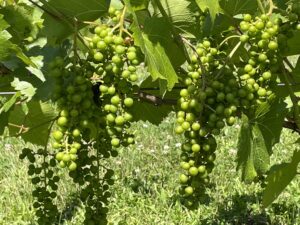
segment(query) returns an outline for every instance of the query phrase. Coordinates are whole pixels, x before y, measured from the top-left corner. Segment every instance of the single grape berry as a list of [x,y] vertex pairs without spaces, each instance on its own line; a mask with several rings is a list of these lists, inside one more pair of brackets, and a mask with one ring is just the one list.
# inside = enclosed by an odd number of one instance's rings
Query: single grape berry
[[62,139],[63,137],[63,133],[60,131],[54,131],[52,135],[53,135],[53,138],[57,141],[63,140]]
[[129,98],[125,98],[124,101],[124,105],[127,107],[131,107],[132,106],[134,102],[133,99],[128,97]]

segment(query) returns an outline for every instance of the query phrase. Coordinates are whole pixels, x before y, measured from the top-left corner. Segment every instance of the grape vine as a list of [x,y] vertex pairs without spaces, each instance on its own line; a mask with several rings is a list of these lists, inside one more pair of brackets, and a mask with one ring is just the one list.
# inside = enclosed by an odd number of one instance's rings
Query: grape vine
[[[60,207],[56,205],[61,172],[67,171],[79,191],[79,196],[85,207],[85,224],[107,224],[108,204],[112,194],[108,187],[114,184],[114,171],[110,168],[107,158],[118,156],[118,148],[135,144],[134,134],[130,130],[131,122],[139,120],[161,121],[170,111],[176,111],[175,133],[183,136],[181,157],[178,167],[181,171],[179,175],[180,191],[185,206],[192,207],[210,185],[217,152],[217,138],[225,126],[233,126],[236,122],[243,123],[238,143],[250,143],[245,153],[241,146],[238,155],[238,168],[242,170],[243,178],[248,181],[258,180],[269,171],[271,175],[266,179],[267,187],[273,183],[269,162],[273,147],[279,140],[283,126],[300,134],[300,113],[298,92],[300,59],[292,62],[293,57],[300,54],[297,42],[300,37],[300,4],[293,0],[284,5],[276,5],[271,1],[255,1],[245,4],[246,9],[239,5],[239,1],[217,1],[214,10],[208,2],[182,0],[180,4],[176,1],[144,1],[137,3],[126,0],[116,7],[111,2],[90,6],[90,12],[73,6],[63,0],[57,7],[53,0],[37,2],[29,0],[30,4],[1,1],[0,28],[0,56],[0,79],[5,84],[0,89],[0,103],[1,133],[7,128],[9,135],[22,136],[26,141],[46,146],[37,150],[24,148],[19,158],[29,160],[28,173],[35,188],[32,194],[39,224],[56,224],[60,214]],[[35,102],[38,106],[43,101],[53,108],[52,114],[40,106],[43,121],[39,124],[32,123],[30,103]],[[18,12],[23,21],[16,29],[11,12]],[[277,197],[276,193],[281,191],[278,184],[271,198],[263,201],[269,204]],[[256,159],[254,151],[259,151],[263,157]],[[14,119],[22,116],[16,114],[22,112],[23,122]],[[18,74],[31,74],[23,80]],[[41,126],[47,130],[47,138],[42,133]],[[257,139],[261,144],[260,149],[255,148]],[[70,6],[69,12],[64,10],[65,4]],[[99,14],[93,14],[95,8],[99,9]],[[242,131],[246,126],[247,136]],[[241,157],[242,153],[250,157]],[[46,87],[49,94],[44,94]],[[270,118],[275,120],[270,124]]]

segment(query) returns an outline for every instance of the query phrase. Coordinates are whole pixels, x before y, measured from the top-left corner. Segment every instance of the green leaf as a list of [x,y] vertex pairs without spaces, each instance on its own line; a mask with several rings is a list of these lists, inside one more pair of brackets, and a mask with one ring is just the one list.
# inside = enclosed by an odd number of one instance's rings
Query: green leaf
[[141,120],[144,121],[148,121],[152,123],[157,125],[160,124],[163,119],[168,116],[168,114],[174,109],[170,106],[166,105],[156,106],[152,104],[149,103],[136,101],[134,105],[132,106],[131,111],[132,114],[134,119],[137,121]]
[[29,72],[37,77],[42,81],[44,82],[45,80],[45,78],[42,71],[40,69],[32,67],[33,66],[28,66],[30,67],[26,67],[26,68]]
[[[178,45],[174,40],[172,33],[171,28],[167,21],[163,18],[152,17],[145,20],[143,33],[144,32],[152,43],[159,43],[164,49],[173,66],[176,68],[182,65],[186,60],[184,53],[184,50],[178,46]],[[157,24],[161,24],[158,27]]]
[[267,178],[267,185],[264,191],[263,195],[263,199],[262,203],[264,207],[266,207],[272,203],[282,192],[288,185],[293,180],[297,173],[297,168],[300,161],[300,151],[295,151],[291,161],[290,163],[285,163],[278,165],[274,165],[271,169],[269,174]]
[[265,173],[268,171],[270,160],[270,155],[267,149],[264,137],[261,131],[258,126],[249,122],[247,117],[244,114],[242,117],[242,124],[238,140],[238,153],[237,158],[238,162],[237,169],[240,169],[242,172],[242,180],[249,182],[253,181],[257,176]]
[[34,86],[30,83],[25,81],[21,81],[17,78],[14,78],[13,82],[10,84],[16,89],[14,90],[20,91],[21,94],[27,98],[27,101],[30,101],[35,94],[37,89],[33,87]]
[[[170,22],[169,26],[173,26],[174,30],[178,33],[186,37],[190,37],[192,38],[198,35],[198,24],[195,18],[195,13],[197,12],[196,8],[197,8],[193,1],[187,0],[161,0],[160,2],[165,12],[168,16],[168,21],[171,21]],[[164,16],[163,15],[159,10],[155,8],[155,10],[152,17],[156,17],[160,18]]]
[[242,180],[246,181],[247,182],[251,182],[257,175],[257,174],[254,163],[253,157],[254,157],[252,149],[252,128],[251,123],[250,125],[248,119],[244,114],[242,117],[242,123],[239,136],[238,139],[238,146],[237,144],[238,150],[237,159],[238,163],[237,168],[242,170]]
[[[56,112],[54,107],[50,103],[46,102],[31,101],[27,104],[28,106],[28,114],[25,114],[21,105],[16,105],[13,111],[10,112],[9,119],[9,123],[15,126],[9,126],[9,131],[10,135],[17,135],[22,137],[26,141],[35,144],[45,146],[47,143],[49,132],[49,128],[51,124],[56,117]],[[20,129],[21,125],[24,129],[20,134]]]
[[264,137],[263,136],[261,131],[258,126],[253,126],[252,134],[253,136],[253,143],[252,147],[253,153],[254,166],[257,173],[258,174],[264,174],[268,171],[270,162],[270,156],[266,146]]
[[14,105],[17,100],[21,95],[21,93],[20,92],[16,92],[13,96],[14,97],[12,97],[5,103],[4,104],[0,109],[0,114],[2,114],[4,112],[8,112]]
[[5,130],[5,128],[8,124],[9,112],[3,112],[1,113],[0,114],[0,135],[4,135],[3,134]]
[[247,13],[254,14],[258,12],[258,8],[257,1],[253,0],[220,0],[220,5],[225,14],[232,17],[239,14]]
[[255,122],[258,126],[264,138],[267,149],[270,155],[272,152],[272,148],[275,144],[279,142],[280,136],[282,129],[284,119],[288,112],[287,107],[286,109],[287,105],[282,99],[276,98],[274,99],[268,103],[267,102],[262,104],[257,108],[255,117]]
[[7,31],[4,31],[0,32],[0,60],[4,60],[8,58],[11,54],[12,53],[11,46],[12,48],[12,44],[9,40],[10,36],[9,37],[7,33],[5,32]]
[[208,9],[210,13],[210,18],[211,16],[212,23],[214,23],[216,16],[217,15],[222,12],[222,10],[219,3],[219,0],[196,0],[196,2],[199,7],[203,12]]
[[140,10],[147,9],[148,5],[150,0],[130,0],[130,3],[132,7],[135,11]]
[[[64,39],[74,32],[74,26],[73,19],[75,18],[79,21],[94,21],[105,13],[107,12],[110,1],[104,0],[57,0],[51,0],[44,6],[47,11],[51,12],[52,15],[45,13],[43,17],[44,21],[44,27],[41,33],[49,39],[52,42],[60,44],[60,41]],[[83,26],[78,27],[82,28]],[[55,15],[55,17],[52,16]]]
[[16,44],[20,44],[23,40],[29,36],[30,36],[30,33],[33,28],[33,24],[31,18],[33,11],[34,7],[30,7],[24,4],[16,4],[14,5],[6,6],[0,10],[0,13],[4,15],[4,19],[11,25],[7,30],[12,36],[12,42]]
[[158,79],[162,79],[167,81],[167,89],[171,90],[178,81],[177,75],[171,63],[169,58],[166,53],[165,50],[159,42],[155,43],[151,42],[147,34],[143,33],[141,29],[140,30],[140,25],[136,15],[131,6],[128,0],[126,0],[126,4],[133,16],[134,22],[135,23],[133,28],[134,32],[134,36],[138,44],[141,48],[145,56],[145,60],[149,71],[153,79],[154,80]]
[[285,56],[297,55],[300,54],[300,45],[299,41],[300,37],[300,31],[297,31],[293,32],[293,37],[288,39],[288,47],[283,50],[287,50],[284,53]]

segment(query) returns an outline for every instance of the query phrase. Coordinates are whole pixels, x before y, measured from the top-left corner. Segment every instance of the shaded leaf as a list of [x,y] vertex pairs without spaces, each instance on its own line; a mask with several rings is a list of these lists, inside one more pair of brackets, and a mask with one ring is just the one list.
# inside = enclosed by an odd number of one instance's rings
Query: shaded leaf
[[281,132],[285,116],[287,115],[288,111],[286,108],[286,104],[282,99],[276,98],[274,100],[268,103],[267,102],[260,105],[256,111],[256,116],[255,121],[259,128],[264,138],[266,146],[268,150],[269,154],[273,153],[272,152],[272,148],[275,144],[279,142]]
[[[54,17],[48,14],[43,14],[44,23],[44,27],[41,33],[46,36],[49,40],[55,43],[59,42],[67,37],[74,32],[74,23],[72,22],[74,18],[80,21],[94,21],[102,15],[107,12],[110,1],[104,0],[50,0],[44,7],[56,17]],[[82,26],[78,27],[82,29]]]
[[[192,2],[194,1],[186,0],[162,0],[160,1],[165,12],[168,16],[168,20],[172,24],[168,25],[173,27],[176,32],[181,34],[187,37],[194,37],[198,35],[197,33],[198,29],[198,24],[196,20],[194,15],[196,12],[197,6]],[[163,14],[157,9],[156,8],[153,14],[153,17],[159,17],[159,18],[163,17]]]
[[131,5],[134,10],[140,10],[147,9],[148,5],[150,0],[130,0]]
[[258,8],[257,1],[249,0],[220,0],[220,5],[225,14],[229,16],[234,16],[240,14],[247,13],[254,14],[258,12]]
[[297,173],[297,167],[300,161],[300,151],[295,151],[291,161],[290,163],[285,163],[278,165],[274,165],[271,169],[269,174],[267,178],[267,185],[264,191],[263,195],[263,199],[262,203],[265,208],[269,205],[276,199],[295,177]]
[[196,0],[196,2],[199,7],[203,12],[207,10],[208,8],[212,22],[213,24],[217,15],[222,12],[222,10],[219,3],[219,0]]
[[300,37],[300,31],[297,31],[293,32],[293,37],[289,38],[288,41],[288,47],[283,50],[285,50],[284,53],[285,56],[297,55],[300,54],[300,45],[299,41]]
[[138,102],[138,101],[132,106],[131,110],[133,117],[136,121],[142,120],[143,121],[148,121],[152,123],[157,125],[161,123],[164,118],[168,116],[168,114],[174,109],[170,106],[165,105],[157,106],[156,106],[152,104],[144,102]]
[[256,125],[257,126],[253,126],[252,132],[253,140],[253,144],[252,148],[253,150],[253,154],[254,166],[257,173],[258,174],[264,174],[268,171],[270,162],[270,156],[267,148],[265,142],[265,140],[258,126]]
[[[28,114],[25,114],[21,105],[16,105],[9,115],[9,123],[15,126],[9,126],[9,131],[11,136],[16,135],[20,136],[26,141],[35,144],[44,146],[47,143],[50,125],[56,117],[56,112],[54,107],[50,103],[44,102],[32,101],[27,104],[28,106]],[[20,134],[20,127],[16,126],[21,126],[24,128]]]
[[[149,39],[153,44],[158,43],[163,47],[171,62],[174,67],[176,68],[182,65],[185,61],[186,60],[183,49],[179,47],[177,43],[175,43],[174,38],[173,39],[171,28],[167,21],[163,18],[157,18],[153,17],[145,20],[143,33],[144,32],[146,34]],[[157,24],[161,24],[158,27]]]
[[253,157],[252,144],[253,146],[252,139],[252,127],[249,123],[248,119],[244,114],[242,117],[242,123],[238,139],[238,143],[237,148],[238,146],[237,163],[238,161],[237,169],[243,170],[242,171],[242,180],[249,182],[253,180],[257,175],[255,168]]

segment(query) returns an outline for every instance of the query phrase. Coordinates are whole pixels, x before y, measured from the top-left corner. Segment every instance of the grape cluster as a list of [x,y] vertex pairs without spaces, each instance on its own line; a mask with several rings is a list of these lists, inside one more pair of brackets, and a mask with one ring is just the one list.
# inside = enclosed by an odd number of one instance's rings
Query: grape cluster
[[53,144],[53,148],[59,150],[55,157],[59,162],[59,166],[63,168],[67,166],[70,171],[76,170],[77,166],[76,162],[77,158],[77,154],[81,147],[84,139],[89,140],[89,136],[88,134],[93,126],[92,119],[94,115],[92,114],[96,109],[93,99],[94,95],[89,80],[91,73],[81,68],[74,67],[70,70],[65,69],[65,63],[63,59],[58,57],[49,65],[50,75],[55,79],[55,86],[53,96],[58,103],[59,109],[59,116],[56,121],[57,128],[53,131],[52,135],[55,141]]
[[94,35],[90,43],[90,47],[92,47],[92,56],[96,65],[96,71],[100,84],[99,88],[100,92],[100,98],[102,111],[105,112],[106,129],[111,138],[111,145],[114,147],[118,147],[122,145],[126,146],[134,143],[134,137],[126,131],[133,118],[130,110],[134,104],[134,94],[137,89],[137,82],[139,77],[137,71],[140,64],[138,57],[139,53],[137,48],[133,45],[133,41],[131,37],[117,34],[115,34],[114,29],[105,25],[94,28]]
[[240,103],[239,99],[240,91],[238,83],[229,69],[222,66],[219,59],[223,57],[221,52],[217,49],[212,47],[210,40],[205,40],[197,45],[196,52],[191,58],[191,63],[188,67],[188,73],[184,81],[185,88],[180,91],[180,98],[178,102],[180,109],[177,113],[177,126],[174,131],[178,134],[184,134],[186,141],[182,144],[181,167],[186,171],[180,177],[180,181],[182,185],[181,193],[188,197],[188,204],[191,205],[195,195],[203,194],[203,189],[209,182],[209,175],[214,167],[215,153],[217,146],[216,140],[214,136],[219,134],[221,129],[227,124],[231,126],[235,123],[235,113]]
[[265,15],[262,15],[253,19],[250,14],[245,14],[243,20],[240,24],[240,28],[244,33],[240,37],[241,42],[242,42],[249,46],[249,50],[250,56],[248,61],[244,64],[243,68],[239,71],[242,84],[245,90],[253,94],[253,99],[257,99],[257,102],[266,101],[272,93],[271,88],[272,84],[276,83],[277,73],[279,72],[281,59],[279,53],[279,46],[285,46],[279,44],[279,36],[281,20],[271,21],[269,17]]
[[105,166],[105,159],[111,156],[117,156],[117,152],[113,150],[111,145],[109,141],[110,139],[109,135],[105,132],[100,132],[99,137],[99,142],[94,143],[92,147],[96,150],[94,151],[83,146],[78,154],[78,161],[77,159],[78,169],[68,173],[73,180],[73,182],[79,184],[81,188],[80,197],[81,201],[85,203],[85,219],[84,223],[89,225],[94,224],[107,224],[107,220],[106,215],[108,211],[107,207],[109,198],[111,194],[108,189],[110,184],[111,186],[114,182],[113,177],[114,173],[113,170],[109,169]]
[[45,224],[54,224],[58,218],[59,214],[58,209],[53,200],[56,198],[57,194],[56,192],[58,188],[57,184],[60,180],[59,176],[55,175],[56,160],[55,160],[53,155],[43,149],[40,149],[36,152],[25,147],[20,155],[20,159],[24,159],[27,158],[30,163],[28,169],[28,173],[31,177],[31,182],[35,185],[35,189],[33,190],[32,195],[35,199],[33,206],[36,210],[36,215],[38,218],[38,224],[44,225]]

